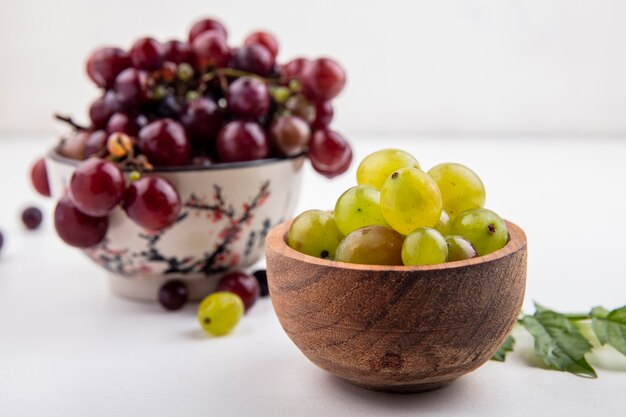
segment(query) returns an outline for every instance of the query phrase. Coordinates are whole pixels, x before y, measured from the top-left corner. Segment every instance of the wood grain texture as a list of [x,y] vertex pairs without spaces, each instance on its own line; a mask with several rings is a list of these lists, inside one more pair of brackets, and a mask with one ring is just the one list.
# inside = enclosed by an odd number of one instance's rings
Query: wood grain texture
[[324,260],[301,254],[287,246],[285,238],[290,222],[274,227],[266,239],[267,272],[271,298],[282,327],[297,346],[316,365],[348,381],[370,389],[399,392],[415,392],[437,388],[477,368],[489,359],[512,330],[521,308],[525,290],[527,254],[525,233],[518,227],[507,221],[510,240],[504,248],[489,255],[464,261],[418,267],[359,265]]

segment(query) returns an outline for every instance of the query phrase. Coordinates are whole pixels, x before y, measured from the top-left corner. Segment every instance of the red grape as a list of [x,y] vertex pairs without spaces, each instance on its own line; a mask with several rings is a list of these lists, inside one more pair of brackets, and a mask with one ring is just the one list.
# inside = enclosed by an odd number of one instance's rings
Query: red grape
[[341,92],[345,85],[346,81],[346,76],[344,71],[340,65],[333,60],[326,58],[319,58],[304,67],[301,81],[303,84],[303,92],[310,98],[317,101],[324,100],[329,100],[335,97]]
[[279,46],[278,42],[274,36],[266,32],[258,31],[251,34],[245,39],[244,44],[245,45],[257,44],[265,47],[270,53],[275,60],[278,53]]
[[251,44],[240,47],[234,50],[229,65],[230,67],[264,76],[270,73],[274,67],[275,61],[272,55],[266,47],[256,44]]
[[116,94],[116,99],[124,106],[130,107],[138,105],[147,100],[148,94],[148,76],[146,72],[133,68],[128,68],[119,74],[115,81],[114,90]]
[[217,291],[224,291],[231,292],[239,296],[243,301],[246,312],[254,305],[260,294],[260,285],[255,277],[246,273],[237,271],[229,273],[223,276],[216,290]]
[[43,219],[43,215],[40,209],[33,207],[27,207],[22,213],[22,219],[23,223],[28,230],[32,230],[37,229],[40,225]]
[[167,282],[159,289],[158,298],[160,303],[166,310],[175,311],[181,309],[188,302],[188,289],[184,282],[177,280]]
[[97,129],[104,128],[112,115],[122,109],[121,105],[117,100],[115,93],[112,91],[107,91],[105,94],[93,102],[89,110],[89,115],[93,126]]
[[312,62],[309,59],[300,57],[292,60],[281,66],[281,78],[284,82],[293,79],[301,80],[300,79],[304,71],[304,68]]
[[219,20],[209,18],[205,18],[196,22],[192,27],[189,33],[189,43],[191,43],[201,34],[208,31],[215,31],[221,34],[225,40],[227,37],[227,31],[223,24]]
[[106,235],[108,227],[108,217],[94,217],[84,214],[76,208],[67,194],[61,198],[55,209],[54,216],[55,228],[60,238],[66,243],[71,246],[82,248],[86,248],[94,246],[101,242]]
[[112,87],[119,73],[131,66],[131,60],[128,54],[120,48],[110,47],[106,47],[95,50],[88,59],[86,66],[87,73],[90,78],[97,86],[108,89]]
[[270,98],[266,84],[262,81],[252,77],[240,77],[233,82],[229,87],[227,93],[227,97],[228,109],[233,115],[237,117],[253,119],[261,117],[265,115],[269,109],[270,103]]
[[311,132],[308,124],[301,118],[297,116],[287,115],[276,118],[270,127],[269,133],[272,147],[277,150],[279,154],[286,156],[294,156],[300,154],[305,150],[310,139]]
[[124,133],[132,137],[136,137],[140,129],[147,124],[147,118],[143,115],[133,116],[123,113],[115,113],[110,119],[106,127],[106,131],[108,135],[118,132]]
[[315,118],[310,127],[315,130],[327,127],[329,126],[332,120],[334,115],[334,111],[332,105],[330,101],[320,101],[315,103]]
[[47,197],[51,196],[47,173],[46,166],[44,158],[39,158],[34,164],[31,169],[31,181],[36,191],[41,195]]
[[300,94],[293,96],[289,98],[285,104],[285,108],[291,112],[291,113],[304,119],[307,123],[311,124],[315,121],[316,117],[316,110],[315,105],[304,96]]
[[58,152],[65,157],[77,160],[83,160],[85,157],[85,149],[87,140],[91,134],[91,132],[86,130],[82,130],[77,132],[74,136],[69,139],[63,140],[58,148]]
[[187,63],[193,62],[193,53],[190,44],[183,42],[175,40],[171,40],[163,43],[163,54],[166,60],[172,62],[176,64]]
[[165,179],[159,176],[153,175],[145,176],[134,182],[129,186],[124,195],[123,202],[123,206],[126,212],[131,219],[140,226],[149,230],[158,230],[172,225],[175,221],[181,209],[181,204],[179,196],[173,185]]
[[98,130],[91,133],[85,142],[84,157],[88,158],[92,156],[97,155],[101,152],[103,153],[100,156],[106,156],[106,145],[108,137],[107,133],[103,130]]
[[154,71],[160,69],[164,62],[164,51],[162,45],[156,40],[149,37],[145,37],[136,41],[131,48],[130,53],[131,60],[134,67],[148,71]]
[[352,160],[352,151],[348,142],[338,133],[327,128],[323,128],[314,132],[309,144],[309,148],[308,155],[315,170],[328,178],[332,178],[345,172],[349,167]]
[[0,250],[1,252],[4,242],[4,237],[1,231],[0,234]]
[[203,97],[199,97],[190,102],[185,113],[181,118],[181,122],[191,141],[198,143],[209,143],[213,141],[220,130],[223,120],[223,112],[215,102],[209,98]]
[[72,201],[77,209],[86,214],[95,217],[100,217],[108,215],[121,201],[125,190],[125,182],[123,174],[121,170],[115,163],[97,158],[91,158],[78,165],[71,178],[69,184],[69,194]]
[[226,124],[219,133],[216,144],[218,157],[221,162],[234,162],[256,160],[266,158],[269,153],[268,141],[265,133],[259,123],[242,121],[237,120]]
[[137,145],[140,150],[148,159],[153,164],[157,166],[178,166],[186,164],[190,154],[190,144],[183,128],[179,123],[171,119],[162,119],[151,122],[140,130],[138,137]]
[[226,41],[220,34],[214,31],[209,31],[202,34],[195,38],[192,44],[192,48],[195,55],[196,67],[201,70],[205,70],[209,67],[222,67],[226,66],[230,58],[231,53]]

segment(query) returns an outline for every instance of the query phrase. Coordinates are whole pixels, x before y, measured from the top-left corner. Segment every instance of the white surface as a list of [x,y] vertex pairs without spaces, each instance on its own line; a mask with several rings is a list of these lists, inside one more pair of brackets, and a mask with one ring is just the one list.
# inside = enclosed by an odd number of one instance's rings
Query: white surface
[[626,48],[624,48],[626,3],[620,0],[546,1],[447,0],[443,1],[321,0],[304,2],[280,0],[243,0],[221,1],[189,0],[179,4],[168,1],[138,0],[55,0],[0,0],[0,85],[0,131],[48,131],[58,128],[50,118],[51,109],[85,118],[86,103],[98,94],[84,74],[84,63],[90,51],[101,44],[114,44],[128,48],[136,38],[148,33],[162,40],[184,36],[194,19],[207,15],[221,16],[230,30],[232,44],[240,44],[247,33],[261,26],[275,32],[281,43],[283,61],[299,55],[336,57],[348,70],[348,87],[339,99],[337,125],[349,132],[575,132],[626,132]]
[[[178,313],[166,313],[157,305],[139,304],[113,296],[106,287],[105,274],[78,252],[62,245],[53,233],[48,214],[43,229],[32,234],[24,231],[17,220],[21,208],[30,202],[49,207],[29,189],[26,178],[27,164],[45,149],[42,142],[24,138],[0,142],[0,196],[0,227],[7,237],[0,259],[0,416],[226,416],[562,416],[622,416],[625,405],[626,360],[608,347],[589,357],[600,373],[597,381],[533,367],[532,340],[521,330],[517,349],[504,364],[490,362],[444,389],[419,395],[392,395],[369,392],[339,381],[308,362],[282,331],[268,299],[260,300],[230,336],[215,339],[204,335],[197,324],[193,305]],[[626,283],[623,272],[623,237],[626,233],[624,184],[626,180],[625,138],[583,139],[507,138],[415,138],[353,137],[357,145],[356,160],[380,146],[398,146],[413,152],[425,168],[448,159],[464,163],[479,172],[488,189],[488,206],[525,228],[529,241],[529,269],[526,308],[535,300],[554,308],[569,311],[585,311],[599,303],[611,309],[626,303]],[[330,208],[341,191],[353,184],[353,172],[331,182],[306,171],[300,208]]]

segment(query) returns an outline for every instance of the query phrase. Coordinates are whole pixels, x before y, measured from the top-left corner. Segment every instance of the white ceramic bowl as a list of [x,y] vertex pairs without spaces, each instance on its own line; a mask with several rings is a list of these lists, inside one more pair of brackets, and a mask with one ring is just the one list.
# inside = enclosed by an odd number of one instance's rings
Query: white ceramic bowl
[[[113,290],[121,295],[137,299],[156,301],[159,288],[167,281],[178,279],[186,282],[191,299],[200,299],[213,290],[220,275],[229,270],[248,267],[258,261],[263,255],[265,237],[270,228],[293,216],[299,194],[304,156],[292,158],[224,164],[207,167],[186,167],[157,169],[153,172],[171,181],[179,193],[183,207],[176,224],[159,232],[146,231],[129,219],[121,208],[117,208],[109,215],[109,229],[104,241],[97,246],[83,250],[91,259],[109,271]],[[69,179],[78,162],[63,157],[52,151],[45,160],[52,196],[58,200],[64,192]]]

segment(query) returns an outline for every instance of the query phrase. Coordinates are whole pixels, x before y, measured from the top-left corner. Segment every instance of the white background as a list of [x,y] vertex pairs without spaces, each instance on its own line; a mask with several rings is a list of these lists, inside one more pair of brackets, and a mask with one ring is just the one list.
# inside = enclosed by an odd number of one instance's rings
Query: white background
[[162,40],[185,36],[193,20],[209,14],[223,18],[231,33],[231,43],[240,44],[246,33],[257,28],[268,28],[280,38],[283,60],[299,55],[315,56],[328,55],[340,60],[348,72],[348,86],[337,103],[336,127],[348,133],[586,133],[614,133],[626,131],[626,2],[619,0],[526,0],[522,1],[484,0],[398,1],[342,0],[291,1],[283,0],[173,1],[135,0],[0,0],[0,132],[60,132],[49,116],[55,110],[85,117],[87,105],[98,93],[84,74],[84,60],[94,47],[108,43],[128,48],[139,35],[150,34]]

